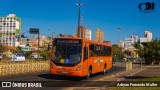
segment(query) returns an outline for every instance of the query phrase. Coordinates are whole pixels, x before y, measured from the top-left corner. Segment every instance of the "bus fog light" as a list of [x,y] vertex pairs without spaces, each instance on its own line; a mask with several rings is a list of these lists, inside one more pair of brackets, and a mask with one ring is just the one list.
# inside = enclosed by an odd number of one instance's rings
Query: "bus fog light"
[[79,65],[76,70],[77,70],[77,71],[82,69],[82,67],[83,66]]

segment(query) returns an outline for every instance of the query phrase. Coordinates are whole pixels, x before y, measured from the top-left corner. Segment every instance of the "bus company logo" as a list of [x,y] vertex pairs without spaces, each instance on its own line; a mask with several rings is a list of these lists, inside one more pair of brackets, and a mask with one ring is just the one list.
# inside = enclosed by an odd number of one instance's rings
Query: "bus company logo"
[[98,60],[94,60],[94,63],[98,63]]
[[154,12],[155,7],[155,3],[153,2],[147,2],[143,3],[140,3],[139,6],[139,10],[143,12],[148,13]]
[[104,60],[94,60],[94,63],[97,63],[104,62]]
[[2,87],[11,87],[11,82],[2,82]]

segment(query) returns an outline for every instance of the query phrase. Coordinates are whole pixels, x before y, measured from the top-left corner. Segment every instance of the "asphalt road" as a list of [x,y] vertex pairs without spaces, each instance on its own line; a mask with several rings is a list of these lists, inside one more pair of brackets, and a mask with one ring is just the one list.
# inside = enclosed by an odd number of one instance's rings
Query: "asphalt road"
[[[105,75],[104,75],[101,73],[96,74],[92,75],[93,76],[89,79],[82,78],[76,77],[69,77],[63,76],[65,77],[59,77],[54,75],[50,75],[49,72],[44,72],[36,74],[23,75],[15,76],[8,77],[2,78],[0,78],[1,81],[11,81],[16,83],[19,82],[23,83],[28,82],[26,83],[31,82],[40,83],[42,84],[42,88],[0,88],[0,90],[28,90],[28,89],[41,90],[49,89],[54,90],[59,90],[64,89],[68,87],[72,87],[83,84],[84,83],[91,83],[87,81],[91,81],[98,80],[114,73],[117,73],[121,71],[125,70],[125,65],[123,64],[118,64],[120,65],[116,65],[116,67],[112,67],[112,69],[108,71],[109,72]],[[45,88],[46,87],[48,88]]]

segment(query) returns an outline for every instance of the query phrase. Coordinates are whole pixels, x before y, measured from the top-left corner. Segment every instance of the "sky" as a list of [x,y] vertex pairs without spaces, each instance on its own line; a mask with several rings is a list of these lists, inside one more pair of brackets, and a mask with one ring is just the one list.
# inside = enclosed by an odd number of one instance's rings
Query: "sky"
[[[130,37],[133,34],[140,36],[138,37],[143,37],[144,35],[144,31],[147,30],[152,32],[153,34],[153,38],[160,38],[160,0],[0,0],[0,17],[3,17],[8,15],[9,14],[16,14],[16,16],[21,18],[22,22],[22,33],[28,31],[30,27],[31,28],[39,28],[40,30],[40,34],[43,35],[51,36],[53,31],[55,35],[55,36],[61,33],[62,34],[68,34],[73,35],[76,33],[76,29],[78,25],[78,8],[76,4],[78,2],[84,3],[84,5],[81,9],[81,13],[83,14],[83,23],[87,28],[92,30],[92,39],[94,39],[94,36],[96,28],[101,29],[104,33],[104,40],[109,40],[112,44],[116,44],[118,41],[120,39],[124,41],[126,37]],[[154,12],[150,13],[145,13],[141,11],[140,11],[138,7],[140,3],[144,3],[146,2],[154,2],[155,4],[155,8]],[[35,36],[33,34],[25,33],[25,36],[31,37]],[[121,27],[121,30],[117,29]]]

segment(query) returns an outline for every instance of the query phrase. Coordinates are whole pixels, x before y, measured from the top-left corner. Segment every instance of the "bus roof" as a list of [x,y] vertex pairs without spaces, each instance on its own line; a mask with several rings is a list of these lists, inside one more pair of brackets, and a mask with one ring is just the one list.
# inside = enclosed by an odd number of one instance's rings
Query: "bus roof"
[[112,45],[109,43],[98,42],[93,40],[88,40],[84,38],[79,38],[75,36],[60,36],[62,37],[58,37],[54,39],[73,39],[82,40],[89,43],[94,44],[100,45],[109,46],[111,47]]
[[92,44],[95,44],[107,46],[113,46],[109,43],[99,42],[92,40],[82,39],[86,42],[88,42]]

